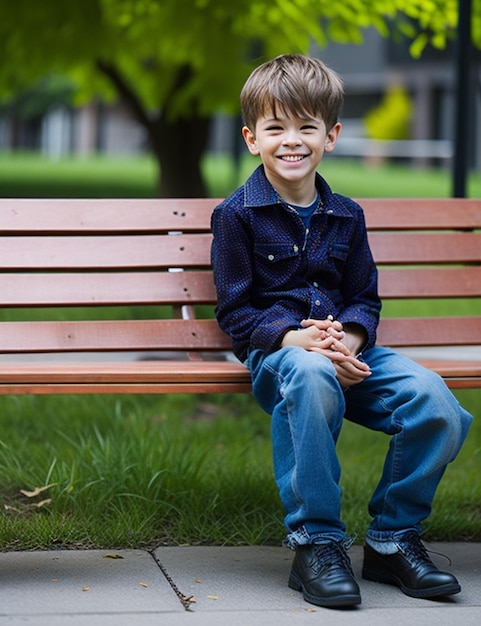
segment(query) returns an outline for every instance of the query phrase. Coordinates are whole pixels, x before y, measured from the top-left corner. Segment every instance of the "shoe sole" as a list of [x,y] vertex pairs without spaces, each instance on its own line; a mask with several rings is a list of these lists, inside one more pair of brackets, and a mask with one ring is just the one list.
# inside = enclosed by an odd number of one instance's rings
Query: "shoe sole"
[[453,584],[455,583],[440,586],[422,589],[413,589],[406,587],[400,579],[393,574],[386,572],[381,572],[364,567],[363,566],[362,574],[362,578],[374,582],[395,585],[406,595],[415,598],[419,598],[423,599],[453,595],[458,594],[461,590],[460,584]]
[[324,597],[314,596],[306,591],[300,579],[292,572],[291,572],[288,583],[288,587],[296,591],[302,592],[305,601],[315,605],[329,608],[332,607],[349,607],[361,604],[361,596],[358,594],[348,594]]

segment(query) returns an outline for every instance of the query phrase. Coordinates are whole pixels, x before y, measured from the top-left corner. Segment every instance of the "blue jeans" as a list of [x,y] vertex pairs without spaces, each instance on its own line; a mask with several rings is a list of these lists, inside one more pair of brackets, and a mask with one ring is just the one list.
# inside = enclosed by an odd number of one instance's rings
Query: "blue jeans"
[[346,538],[346,530],[341,517],[340,465],[336,451],[336,444],[344,418],[376,431],[381,431],[391,436],[382,475],[369,503],[369,510],[372,520],[366,538],[374,542],[392,542],[400,532],[411,529],[421,532],[421,522],[429,515],[436,489],[448,463],[455,458],[467,434],[472,418],[459,404],[440,377],[406,357],[387,348],[375,347],[365,352],[362,357],[372,370],[371,376],[360,383],[344,390],[337,380],[334,367],[327,357],[296,347],[287,347],[265,356],[261,350],[252,351],[247,362],[252,378],[254,395],[261,407],[272,416],[272,437],[275,478],[285,513],[285,523],[288,531],[287,542],[288,546],[332,540],[341,541]]

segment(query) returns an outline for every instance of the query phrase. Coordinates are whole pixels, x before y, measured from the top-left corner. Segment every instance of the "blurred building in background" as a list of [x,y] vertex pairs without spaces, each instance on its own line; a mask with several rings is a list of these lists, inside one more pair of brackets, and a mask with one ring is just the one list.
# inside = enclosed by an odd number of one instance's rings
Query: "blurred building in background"
[[[344,132],[333,156],[408,159],[419,165],[448,163],[453,153],[455,69],[454,52],[452,48],[441,51],[427,50],[419,61],[410,57],[407,43],[397,44],[383,38],[374,29],[366,32],[364,45],[329,44],[325,49],[313,51],[342,76],[346,93],[345,104],[342,119]],[[132,154],[147,152],[148,146],[143,130],[120,105],[106,105],[100,102],[93,102],[86,106],[76,109],[65,105],[51,107],[32,116],[17,116],[11,112],[0,117],[0,149],[39,150],[53,158],[71,154],[88,155],[93,153]],[[366,115],[380,105],[388,92],[394,87],[401,88],[409,97],[412,113],[406,138],[383,136],[382,143],[368,134],[365,122]],[[241,119],[219,116],[213,121],[209,151],[218,153],[239,155],[244,148],[240,133]],[[481,171],[481,55],[477,52],[473,85],[471,150],[469,162],[471,168]],[[389,115],[396,116],[395,108]]]

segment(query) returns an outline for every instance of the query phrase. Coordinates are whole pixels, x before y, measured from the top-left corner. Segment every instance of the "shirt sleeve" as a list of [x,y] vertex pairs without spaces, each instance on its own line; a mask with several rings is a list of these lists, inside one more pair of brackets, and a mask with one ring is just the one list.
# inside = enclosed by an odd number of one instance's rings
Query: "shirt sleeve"
[[267,353],[274,351],[279,346],[283,336],[290,328],[299,328],[299,322],[281,307],[272,306],[266,309],[257,308],[253,304],[252,295],[255,291],[253,272],[253,249],[248,220],[232,207],[219,205],[213,212],[211,223],[213,238],[211,255],[217,298],[216,316],[220,326],[232,339],[234,351],[240,360],[245,360],[251,347],[261,348]]

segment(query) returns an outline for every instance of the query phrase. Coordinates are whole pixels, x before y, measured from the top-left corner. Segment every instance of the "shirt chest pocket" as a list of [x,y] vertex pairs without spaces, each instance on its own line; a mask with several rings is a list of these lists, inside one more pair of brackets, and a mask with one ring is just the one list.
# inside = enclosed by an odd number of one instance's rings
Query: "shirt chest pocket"
[[350,249],[349,245],[337,243],[338,244],[332,244],[329,248],[329,256],[332,261],[337,262],[344,262],[347,258],[349,254]]
[[298,256],[300,252],[300,248],[297,244],[291,243],[272,243],[261,244],[259,243],[255,245],[254,251],[257,259],[270,265]]
[[297,244],[290,242],[280,243],[257,243],[254,248],[256,267],[258,277],[263,277],[270,282],[273,278],[283,276],[284,278],[297,267],[297,263],[299,262],[301,249]]
[[335,243],[337,244],[332,244],[329,248],[329,256],[334,259],[338,259],[342,261],[346,260],[350,249],[349,245],[345,244]]

